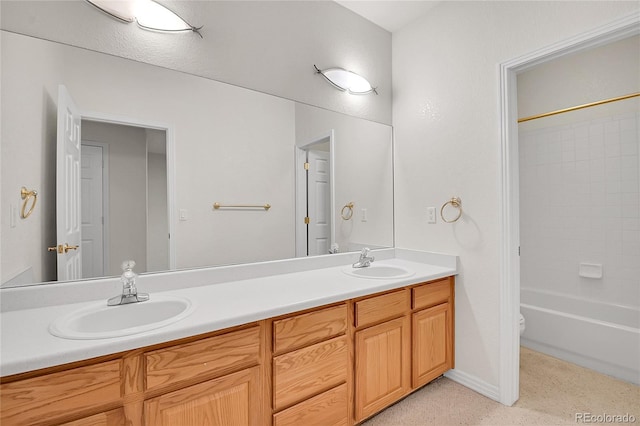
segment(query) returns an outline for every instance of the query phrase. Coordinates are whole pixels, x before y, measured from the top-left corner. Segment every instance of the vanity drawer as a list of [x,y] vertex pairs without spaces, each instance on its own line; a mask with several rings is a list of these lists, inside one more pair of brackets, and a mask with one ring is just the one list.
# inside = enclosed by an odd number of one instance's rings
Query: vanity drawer
[[84,410],[88,410],[109,404],[118,401],[121,396],[121,360],[114,360],[90,366],[76,368],[32,378],[0,385],[1,400],[0,405],[2,424],[35,424],[46,419],[50,421]]
[[274,400],[274,406],[277,411],[289,405],[305,399],[312,395],[345,382],[347,378],[347,374],[349,354],[346,335],[273,358]]
[[246,329],[232,332],[186,344],[179,345],[145,353],[146,379],[146,389],[150,389],[203,375],[224,374],[242,368],[258,364],[260,351],[260,328],[257,326]]
[[281,353],[301,348],[345,333],[347,328],[347,306],[344,304],[338,306],[327,308],[274,321],[273,324],[274,353]]
[[409,308],[409,302],[406,290],[401,290],[390,293],[362,300],[355,303],[355,326],[359,327],[403,315]]
[[332,389],[289,408],[273,416],[273,426],[281,426],[316,425],[331,426],[348,425],[348,406],[347,385],[343,384]]
[[444,279],[435,281],[416,287],[412,289],[413,295],[413,309],[419,309],[434,306],[448,301],[451,295],[450,277]]

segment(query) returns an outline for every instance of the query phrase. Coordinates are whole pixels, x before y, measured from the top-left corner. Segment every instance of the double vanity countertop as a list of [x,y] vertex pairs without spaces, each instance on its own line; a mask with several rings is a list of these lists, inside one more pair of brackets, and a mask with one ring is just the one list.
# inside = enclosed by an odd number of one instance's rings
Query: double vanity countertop
[[[398,249],[384,249],[371,252],[376,256],[375,266],[396,266],[412,272],[412,276],[401,278],[369,278],[357,277],[345,272],[358,258],[358,253],[347,253],[336,255],[268,262],[257,264],[172,272],[139,276],[138,292],[149,292],[151,297],[177,297],[187,299],[193,304],[194,310],[189,316],[169,325],[141,333],[115,338],[76,340],[57,337],[49,333],[49,325],[60,317],[100,301],[121,291],[120,279],[95,280],[3,290],[3,311],[0,315],[1,342],[0,355],[0,376],[6,376],[129,350],[223,329],[281,315],[363,296],[452,275],[457,273],[457,256]],[[23,301],[30,296],[33,307]],[[85,288],[73,294],[80,284]],[[73,297],[84,299],[76,301]]]

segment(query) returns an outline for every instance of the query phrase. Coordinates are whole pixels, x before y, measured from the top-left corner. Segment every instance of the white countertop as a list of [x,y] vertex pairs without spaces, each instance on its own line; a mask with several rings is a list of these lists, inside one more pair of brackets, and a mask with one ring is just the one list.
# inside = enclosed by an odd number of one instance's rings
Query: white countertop
[[390,265],[399,266],[414,272],[413,276],[402,279],[369,279],[351,276],[342,271],[351,265],[345,265],[238,280],[159,292],[154,294],[188,298],[195,306],[194,312],[180,321],[158,329],[123,337],[91,340],[73,340],[56,337],[48,332],[49,324],[61,316],[101,299],[68,304],[5,311],[0,314],[1,343],[0,354],[0,376],[6,376],[133,349],[218,330],[281,315],[456,274],[456,256],[436,255],[432,258],[426,253],[395,250],[395,257],[377,261],[375,265]]

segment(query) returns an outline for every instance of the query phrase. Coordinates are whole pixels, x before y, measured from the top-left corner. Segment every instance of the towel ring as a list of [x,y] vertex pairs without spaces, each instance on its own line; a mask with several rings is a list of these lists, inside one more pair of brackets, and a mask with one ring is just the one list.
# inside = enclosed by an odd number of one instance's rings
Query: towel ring
[[341,216],[343,220],[349,220],[351,219],[353,215],[353,211],[354,203],[350,202],[343,207],[341,211]]
[[[37,201],[37,197],[38,193],[34,190],[29,190],[25,187],[21,187],[21,199],[24,200],[22,205],[21,212],[21,218],[25,219],[29,217],[33,211],[36,205]],[[33,200],[30,208],[26,211],[27,204],[32,197]]]
[[[458,197],[453,197],[442,206],[440,212],[441,217],[443,221],[447,223],[451,223],[455,222],[460,218],[462,214],[461,199]],[[450,204],[453,207],[458,209],[458,213],[456,217],[451,220],[447,220],[444,216],[444,211],[445,207]]]

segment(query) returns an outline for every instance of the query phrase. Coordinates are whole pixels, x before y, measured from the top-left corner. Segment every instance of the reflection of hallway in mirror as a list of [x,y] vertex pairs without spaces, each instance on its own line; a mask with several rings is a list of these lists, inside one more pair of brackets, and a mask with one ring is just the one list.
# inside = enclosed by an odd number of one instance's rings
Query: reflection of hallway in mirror
[[93,145],[88,142],[81,145],[81,223],[82,276],[85,278],[100,277],[105,275],[104,230],[104,196],[109,192],[104,190],[104,182],[108,182],[108,177],[104,175],[108,172],[108,167],[103,167],[104,162],[108,160],[108,150],[106,158],[103,150],[107,147],[102,145]]
[[166,138],[165,131],[111,123],[82,120],[82,182],[81,186],[82,244],[81,249],[83,253],[82,268],[83,278],[119,275],[121,261],[130,259],[135,261],[137,273],[169,269]]

